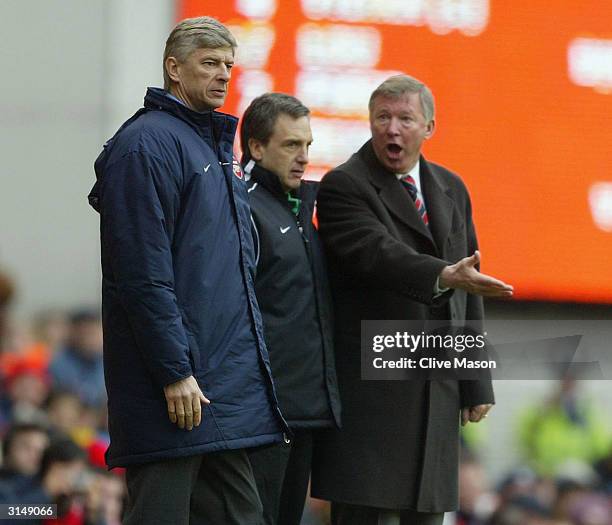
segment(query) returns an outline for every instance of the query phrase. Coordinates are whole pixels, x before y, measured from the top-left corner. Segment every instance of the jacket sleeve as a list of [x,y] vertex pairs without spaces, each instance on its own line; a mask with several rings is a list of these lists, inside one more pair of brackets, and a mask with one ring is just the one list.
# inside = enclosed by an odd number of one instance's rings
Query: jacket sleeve
[[[317,203],[317,210],[320,234],[323,239],[328,255],[341,270],[343,274],[366,281],[370,286],[401,293],[416,301],[427,304],[434,304],[434,289],[436,281],[443,268],[449,264],[445,261],[428,255],[419,253],[409,245],[398,240],[393,236],[377,216],[368,201],[368,197],[362,189],[358,187],[347,173],[335,170],[326,175],[321,182]],[[450,292],[435,300],[445,301],[449,298]]]
[[[479,380],[463,380],[459,382],[460,396],[461,407],[471,407],[483,404],[495,403],[495,399],[489,370],[482,370],[483,379]],[[482,296],[467,294],[466,307],[466,320],[471,321],[470,325],[481,334],[484,332],[484,308]],[[468,255],[473,254],[478,248],[478,243],[475,228],[472,217],[472,210],[470,200],[465,189],[466,197],[466,220],[468,251]]]
[[187,339],[174,289],[174,273],[172,249],[175,222],[180,208],[180,186],[176,176],[160,158],[140,152],[131,152],[106,168],[101,189],[101,240],[104,259],[110,267],[114,284],[142,357],[155,381],[162,387],[192,375]]

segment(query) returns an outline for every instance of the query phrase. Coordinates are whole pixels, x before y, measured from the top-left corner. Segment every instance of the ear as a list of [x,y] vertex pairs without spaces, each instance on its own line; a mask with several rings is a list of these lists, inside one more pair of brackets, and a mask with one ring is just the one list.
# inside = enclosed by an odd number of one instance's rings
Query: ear
[[433,119],[427,124],[427,128],[424,139],[428,139],[433,136],[435,129],[435,120]]
[[248,146],[251,157],[257,162],[261,161],[263,157],[264,151],[263,152],[264,147],[262,143],[257,139],[251,137],[248,141]]
[[170,56],[166,58],[164,65],[167,73],[171,80],[178,83],[180,79],[179,64],[178,60],[174,56]]

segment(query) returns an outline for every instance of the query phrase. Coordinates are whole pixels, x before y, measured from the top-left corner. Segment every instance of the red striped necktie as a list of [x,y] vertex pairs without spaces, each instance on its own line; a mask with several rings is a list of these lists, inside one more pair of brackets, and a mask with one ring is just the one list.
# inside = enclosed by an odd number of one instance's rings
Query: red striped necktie
[[429,223],[427,212],[423,200],[419,197],[417,187],[414,179],[411,175],[407,175],[401,179],[403,185],[410,195],[415,204],[417,211],[419,215],[422,219],[426,226]]

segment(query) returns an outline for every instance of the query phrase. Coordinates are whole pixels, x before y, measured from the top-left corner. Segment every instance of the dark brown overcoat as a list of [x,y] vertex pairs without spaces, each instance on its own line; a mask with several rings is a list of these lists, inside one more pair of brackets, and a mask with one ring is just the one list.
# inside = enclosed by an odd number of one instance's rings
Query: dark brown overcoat
[[473,253],[477,248],[469,195],[462,181],[445,168],[420,158],[420,179],[430,221],[429,230],[418,215],[413,202],[394,174],[387,171],[375,157],[371,143],[367,143],[345,163],[327,174],[322,180],[318,200],[318,216],[320,233],[327,249],[336,317],[336,365],[343,411],[342,430],[326,432],[316,445],[312,478],[312,496],[328,500],[391,509],[410,509],[422,512],[441,512],[456,509],[458,502],[458,450],[461,407],[493,402],[491,381],[365,381],[361,379],[360,320],[428,319],[479,320],[483,317],[482,299],[459,290],[450,291],[434,299],[434,285],[443,267]]

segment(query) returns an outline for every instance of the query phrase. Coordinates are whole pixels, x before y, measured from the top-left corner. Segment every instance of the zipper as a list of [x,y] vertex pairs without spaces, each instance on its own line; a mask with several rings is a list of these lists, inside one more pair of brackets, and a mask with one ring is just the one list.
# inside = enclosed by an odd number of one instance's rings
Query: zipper
[[[295,220],[299,231],[303,241],[307,248],[310,242],[304,233],[304,230],[298,216],[295,216]],[[309,251],[309,249],[306,250]]]

